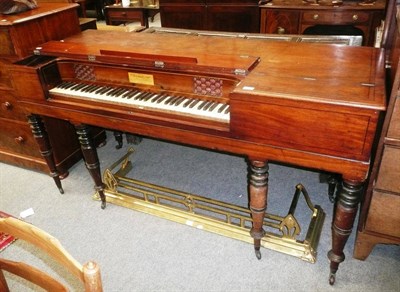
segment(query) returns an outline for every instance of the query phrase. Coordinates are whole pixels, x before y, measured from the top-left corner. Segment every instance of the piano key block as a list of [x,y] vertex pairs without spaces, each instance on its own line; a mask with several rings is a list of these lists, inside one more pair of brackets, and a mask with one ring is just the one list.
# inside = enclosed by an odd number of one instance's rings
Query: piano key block
[[109,103],[123,105],[128,107],[167,112],[182,115],[190,116],[202,119],[220,121],[226,123],[230,122],[229,104],[222,102],[208,100],[204,100],[200,98],[186,97],[181,94],[158,93],[136,89],[131,89],[108,86],[102,86],[81,82],[68,82],[61,83],[48,91],[52,95],[61,95],[67,97],[82,99],[86,99],[101,103]]

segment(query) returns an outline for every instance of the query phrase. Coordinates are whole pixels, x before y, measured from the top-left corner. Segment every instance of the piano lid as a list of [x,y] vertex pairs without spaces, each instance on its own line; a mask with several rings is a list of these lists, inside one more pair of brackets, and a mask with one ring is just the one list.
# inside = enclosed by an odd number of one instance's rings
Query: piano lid
[[178,36],[155,35],[150,34],[107,31],[88,30],[72,37],[59,41],[51,41],[41,45],[34,50],[35,55],[45,55],[97,62],[104,62],[113,64],[139,66],[140,67],[160,69],[194,71],[194,72],[223,74],[246,75],[259,63],[260,58],[255,56],[241,55],[230,48],[226,50],[220,50],[216,51],[214,45],[210,45],[208,48],[203,45],[198,46],[195,42],[205,44],[195,38],[191,39],[186,37]]

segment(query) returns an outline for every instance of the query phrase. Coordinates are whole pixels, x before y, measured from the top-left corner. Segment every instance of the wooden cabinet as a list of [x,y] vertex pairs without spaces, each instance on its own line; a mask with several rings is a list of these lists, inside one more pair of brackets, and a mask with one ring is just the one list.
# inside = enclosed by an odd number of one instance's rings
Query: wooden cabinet
[[[18,102],[18,98],[15,94],[11,79],[8,73],[9,66],[14,62],[33,53],[33,49],[40,44],[54,39],[58,40],[80,32],[79,22],[76,9],[78,4],[52,3],[41,3],[37,9],[13,15],[3,15],[0,24],[0,161],[48,173],[48,167],[41,155],[27,120],[27,112]],[[65,174],[68,168],[81,158],[80,148],[72,125],[66,122],[46,118],[44,122],[50,137],[58,168],[60,172]]]
[[384,18],[385,12],[385,0],[378,0],[370,5],[362,5],[357,1],[349,1],[339,6],[309,5],[311,4],[297,0],[289,1],[277,0],[261,6],[261,12],[260,33],[267,33],[292,34],[339,34],[362,35],[364,40],[363,45],[374,45],[375,37],[375,30],[381,23]]
[[[354,252],[354,257],[358,259],[366,259],[376,244],[384,243],[389,244],[400,244],[400,75],[399,66],[400,36],[397,30],[393,34],[388,36],[388,40],[393,47],[387,49],[391,53],[387,55],[389,59],[387,63],[391,68],[387,75],[389,79],[388,84],[392,84],[392,87],[387,111],[383,125],[369,182],[361,212]],[[399,27],[399,18],[395,26]],[[400,16],[400,9],[398,13]]]
[[149,26],[148,18],[153,18],[159,12],[158,3],[150,6],[142,4],[145,2],[138,2],[137,6],[132,4],[128,7],[123,7],[120,5],[113,5],[105,6],[104,13],[107,25],[117,25],[128,22],[139,21],[141,22],[141,26],[148,28]]
[[178,0],[160,0],[160,9],[161,23],[163,27],[182,28],[189,29],[221,31],[240,32],[259,32],[259,12],[258,1],[252,0],[239,1],[215,0],[192,0],[188,1]]

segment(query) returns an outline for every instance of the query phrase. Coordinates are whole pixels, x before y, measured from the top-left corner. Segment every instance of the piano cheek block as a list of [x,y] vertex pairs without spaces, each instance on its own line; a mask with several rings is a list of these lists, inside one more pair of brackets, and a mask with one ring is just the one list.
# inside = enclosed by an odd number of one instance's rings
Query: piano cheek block
[[[17,62],[17,64],[23,66],[11,66],[9,70],[11,79],[17,95],[21,100],[31,100],[42,101],[46,99],[46,93],[47,91],[45,87],[57,83],[61,78],[58,72],[55,62],[52,62],[54,58],[41,56],[32,56]],[[47,71],[46,74],[41,73],[43,70]],[[46,78],[43,76],[49,76]]]
[[319,108],[302,108],[296,107],[295,101],[291,106],[283,106],[276,104],[270,104],[266,103],[262,104],[252,105],[245,101],[231,100],[231,131],[234,136],[239,139],[280,147],[316,153],[324,155],[332,155],[352,159],[367,160],[369,156],[369,151],[372,141],[368,134],[376,125],[377,116],[375,112],[371,111],[360,117],[360,113],[353,113],[348,110],[340,111],[336,109]]

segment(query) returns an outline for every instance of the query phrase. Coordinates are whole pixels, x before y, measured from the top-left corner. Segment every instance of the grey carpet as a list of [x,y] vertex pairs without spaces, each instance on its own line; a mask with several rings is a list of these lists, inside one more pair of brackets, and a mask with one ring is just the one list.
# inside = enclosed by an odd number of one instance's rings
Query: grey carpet
[[[366,261],[353,259],[354,231],[345,249],[346,261],[340,265],[336,283],[333,287],[328,285],[329,265],[326,255],[331,246],[330,225],[332,218],[332,205],[327,198],[327,185],[320,182],[319,173],[270,163],[268,212],[286,216],[296,183],[302,183],[307,189],[314,204],[320,205],[327,212],[318,250],[317,262],[313,264],[267,249],[262,249],[262,260],[256,260],[252,245],[110,204],[102,211],[99,202],[92,200],[93,183],[82,161],[71,169],[70,175],[63,183],[65,194],[60,195],[51,178],[43,174],[0,163],[0,210],[16,216],[25,209],[33,208],[36,213],[25,220],[45,230],[60,240],[66,249],[81,263],[94,259],[101,267],[104,291],[400,291],[400,248],[393,245],[377,245]],[[156,141],[145,138],[142,143],[133,147],[137,150],[133,155],[134,168],[129,176],[177,189],[246,206],[247,202],[247,166],[244,158]],[[66,274],[64,270],[49,262],[49,258],[18,241],[4,251],[0,255],[17,259],[29,259],[60,277]],[[108,144],[98,150],[103,170],[123,154],[129,146],[125,144],[123,149],[115,150],[112,134],[108,133]],[[13,291],[38,291],[21,280],[9,276]],[[310,214],[301,202],[295,215],[302,222],[309,218]],[[71,276],[68,281],[73,291],[81,291]]]

